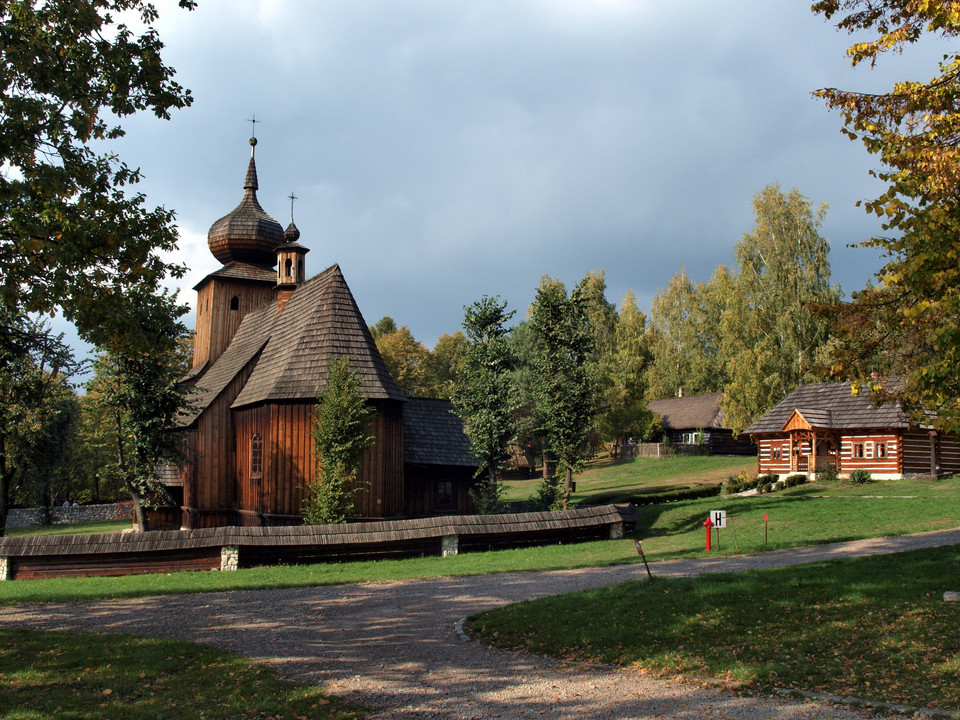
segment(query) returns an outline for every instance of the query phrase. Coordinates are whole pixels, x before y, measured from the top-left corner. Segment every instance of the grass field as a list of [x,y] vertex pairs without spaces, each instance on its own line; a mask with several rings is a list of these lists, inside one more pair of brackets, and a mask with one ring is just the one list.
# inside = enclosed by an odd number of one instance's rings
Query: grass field
[[[960,705],[960,607],[940,601],[944,589],[955,589],[960,550],[952,549],[692,580],[658,580],[608,589],[513,606],[471,621],[476,631],[502,645],[567,657],[617,663],[644,671],[706,675],[738,680],[757,688],[789,687],[946,708]],[[649,561],[705,555],[703,521],[711,509],[726,509],[729,528],[714,536],[714,553],[723,555],[960,526],[960,478],[884,481],[862,486],[816,483],[756,497],[723,496],[641,507],[638,532],[626,539],[406,560],[257,568],[229,573],[197,572],[105,578],[75,578],[0,583],[0,603],[60,601],[238,589],[272,588],[525,570],[540,570],[639,562],[632,539],[641,539]],[[203,702],[208,717],[349,717],[360,710],[335,704],[313,690],[284,685],[261,666],[194,646],[124,637],[81,636],[0,631],[0,703],[10,719],[124,717],[129,706],[138,717],[169,717],[173,709]],[[751,458],[678,458],[594,464],[578,480],[577,499],[592,503],[623,494],[658,491],[667,486],[713,483],[754,463]],[[181,665],[204,677],[189,698],[177,680]],[[539,480],[527,480],[510,486],[516,498],[528,497]],[[120,530],[111,524],[95,532]]]
[[[589,463],[584,471],[576,477],[577,490],[572,499],[574,503],[597,504],[617,503],[625,496],[642,492],[652,493],[680,485],[717,484],[728,476],[744,470],[752,473],[756,471],[756,458],[750,457],[716,456],[680,456],[669,458],[639,458],[623,461],[615,461],[608,458],[597,459]],[[533,497],[542,478],[537,477],[526,479],[510,479],[505,484],[505,499],[509,501],[524,500]]]
[[24,630],[1,630],[0,643],[0,717],[9,720],[39,720],[46,717],[61,720],[108,720],[190,718],[225,720],[252,718],[339,720],[362,717],[363,711],[322,693],[317,687],[277,679],[267,667],[223,651],[186,642],[119,635],[70,634]]
[[467,623],[469,631],[491,645],[569,659],[616,664],[644,672],[706,676],[741,682],[755,689],[789,688],[953,711],[960,707],[960,604],[942,600],[944,590],[960,590],[960,548],[948,547],[879,557],[836,561],[796,567],[684,579],[657,579],[521,603],[474,616]]
[[903,480],[883,481],[861,486],[838,484],[810,484],[759,497],[724,496],[640,507],[639,531],[623,540],[547,546],[464,554],[448,558],[428,557],[394,560],[253,568],[229,573],[191,572],[109,578],[67,578],[0,583],[0,603],[59,601],[227,590],[306,586],[429,577],[585,567],[640,562],[632,539],[640,538],[649,561],[704,556],[705,532],[702,523],[711,509],[727,510],[729,529],[714,533],[714,554],[738,554],[842,540],[912,533],[960,526],[960,478],[936,481]]
[[116,520],[81,523],[69,523],[13,528],[6,530],[7,536],[14,537],[49,535],[102,534],[120,532],[133,524],[128,520]]

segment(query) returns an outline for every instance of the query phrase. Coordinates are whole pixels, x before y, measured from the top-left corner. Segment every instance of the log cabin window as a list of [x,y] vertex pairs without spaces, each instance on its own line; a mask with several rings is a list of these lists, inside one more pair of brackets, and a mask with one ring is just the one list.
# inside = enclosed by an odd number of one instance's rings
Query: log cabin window
[[230,301],[230,310],[235,311],[239,309],[239,300],[238,296],[233,296]]
[[440,509],[448,509],[454,507],[454,502],[453,483],[450,481],[439,481],[437,484],[437,507]]
[[864,451],[864,443],[855,443],[853,446],[853,457],[858,458],[865,458]]
[[878,442],[876,446],[876,453],[878,458],[882,458],[886,457],[886,442]]
[[251,436],[250,450],[251,462],[250,479],[260,479],[262,476],[263,454],[262,437],[260,433],[256,433]]
[[782,456],[782,450],[781,446],[777,445],[772,447],[772,460],[781,460]]

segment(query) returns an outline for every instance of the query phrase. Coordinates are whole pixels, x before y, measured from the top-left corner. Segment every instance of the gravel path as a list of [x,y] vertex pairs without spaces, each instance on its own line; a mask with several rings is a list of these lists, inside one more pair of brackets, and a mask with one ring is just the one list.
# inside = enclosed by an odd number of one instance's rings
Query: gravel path
[[[0,607],[0,626],[27,626],[45,629],[135,633],[178,638],[225,648],[270,664],[286,677],[323,686],[329,692],[375,708],[375,718],[409,719],[554,718],[562,720],[647,718],[844,719],[868,717],[847,705],[779,697],[741,697],[718,685],[658,680],[634,671],[559,662],[544,658],[496,650],[463,639],[454,631],[458,620],[475,612],[524,599],[617,583],[645,576],[642,564],[604,568],[277,590],[216,593],[97,602]],[[740,558],[719,558],[653,563],[654,575],[673,576],[770,567],[960,543],[960,529],[916,535],[802,548]]]

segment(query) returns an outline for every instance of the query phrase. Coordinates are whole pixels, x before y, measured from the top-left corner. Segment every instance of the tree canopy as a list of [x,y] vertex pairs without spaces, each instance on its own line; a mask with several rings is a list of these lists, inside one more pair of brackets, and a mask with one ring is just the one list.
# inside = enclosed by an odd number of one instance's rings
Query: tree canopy
[[[877,156],[884,167],[872,173],[888,186],[877,198],[861,203],[865,209],[883,219],[884,235],[867,240],[862,244],[881,249],[888,261],[877,274],[879,285],[856,294],[852,304],[841,308],[841,343],[831,370],[837,375],[868,383],[881,399],[890,399],[884,388],[900,399],[919,421],[933,410],[940,424],[955,431],[960,425],[960,377],[955,370],[960,359],[960,266],[957,255],[960,231],[960,52],[946,53],[929,81],[905,80],[880,93],[824,88],[815,94],[842,114],[845,134],[863,143],[868,152]],[[811,9],[836,23],[837,27],[866,38],[850,45],[846,53],[854,66],[867,62],[872,68],[885,54],[896,53],[928,36],[952,39],[960,35],[960,1],[920,2],[905,0],[820,0]],[[892,374],[904,374],[906,383],[892,385],[884,382]]]
[[[6,307],[25,312],[52,315],[60,309],[87,341],[99,346],[129,332],[129,288],[158,288],[165,277],[182,275],[182,269],[167,262],[161,253],[175,249],[177,235],[171,210],[147,208],[144,196],[126,191],[140,179],[139,171],[122,163],[115,154],[93,150],[98,141],[118,139],[125,134],[118,120],[145,109],[166,120],[171,110],[191,104],[191,94],[174,81],[174,71],[161,60],[162,41],[150,25],[158,18],[154,5],[143,0],[13,0],[0,4],[0,262],[0,294]],[[138,17],[142,27],[136,32],[117,18]],[[180,0],[179,6],[193,9],[193,0]]]
[[825,204],[814,210],[809,200],[796,189],[783,193],[777,185],[769,185],[754,197],[755,224],[736,246],[737,271],[723,315],[722,334],[728,374],[723,405],[727,420],[736,432],[744,429],[802,383],[819,381],[821,353],[831,335],[831,319],[818,312],[818,307],[839,302],[841,292],[830,283],[829,244],[819,232],[826,209]]
[[511,378],[514,361],[508,339],[507,323],[514,313],[506,310],[508,304],[494,297],[485,296],[465,308],[463,327],[469,341],[452,398],[454,406],[464,423],[464,430],[471,442],[471,452],[478,461],[477,476],[486,475],[486,484],[474,496],[481,510],[497,507],[499,498],[499,475],[509,456],[508,447],[515,434],[513,422],[517,401]]
[[535,337],[533,355],[534,396],[547,445],[563,467],[564,485],[561,503],[565,508],[572,491],[572,473],[579,468],[588,454],[587,440],[592,427],[597,406],[595,367],[592,363],[596,337],[590,322],[589,303],[591,282],[589,276],[580,282],[569,295],[562,281],[543,276],[530,310],[531,322]]
[[371,430],[370,421],[375,412],[361,396],[361,381],[350,368],[349,358],[343,356],[333,360],[330,366],[326,386],[319,396],[313,419],[312,434],[317,465],[317,476],[307,489],[303,509],[305,524],[331,524],[347,522],[355,513],[354,497],[362,488],[356,484],[357,473],[364,454],[373,445],[375,437]]

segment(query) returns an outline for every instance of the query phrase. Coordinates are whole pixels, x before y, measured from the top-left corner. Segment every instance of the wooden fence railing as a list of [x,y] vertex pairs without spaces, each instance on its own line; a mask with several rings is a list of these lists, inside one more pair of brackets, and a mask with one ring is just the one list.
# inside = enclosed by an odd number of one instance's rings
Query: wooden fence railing
[[226,527],[101,535],[38,536],[0,538],[0,576],[2,580],[62,576],[116,575],[195,569],[231,569],[281,562],[318,562],[431,554],[447,556],[465,551],[623,536],[625,522],[635,522],[636,512],[631,506],[607,506],[564,511],[487,515],[455,516],[318,526],[264,527]]

